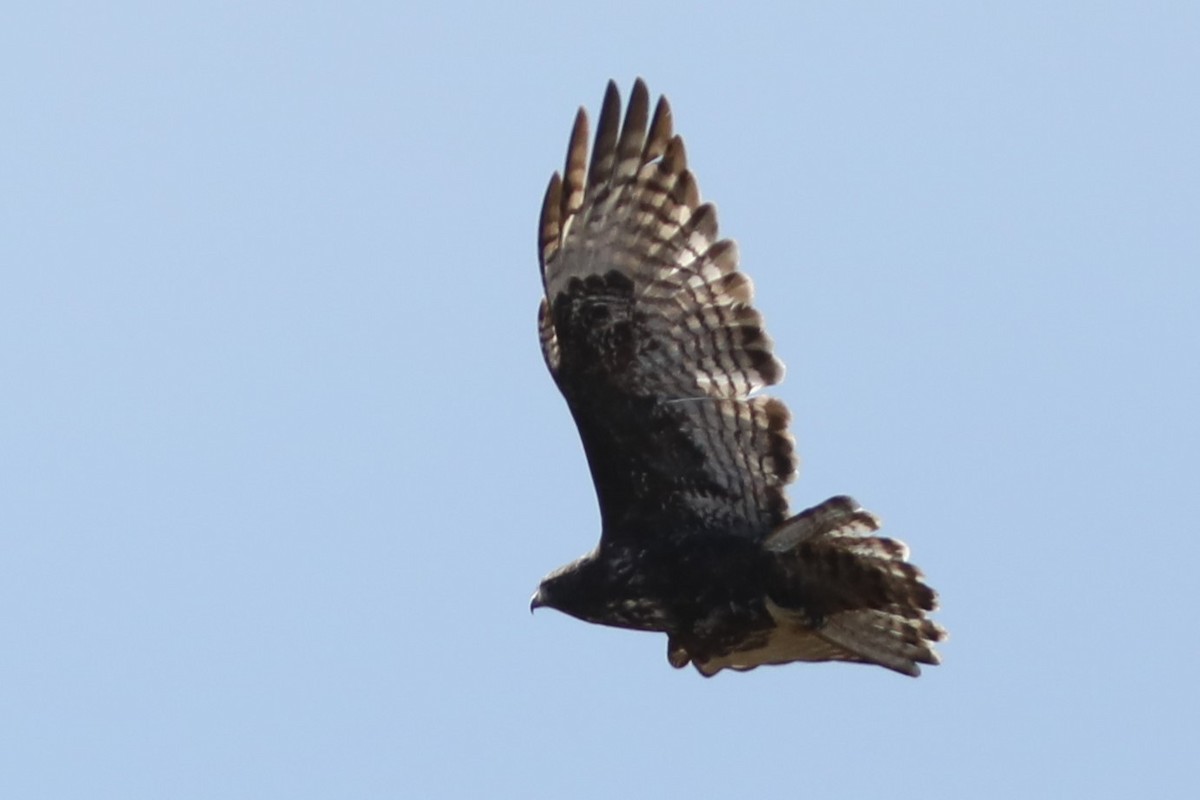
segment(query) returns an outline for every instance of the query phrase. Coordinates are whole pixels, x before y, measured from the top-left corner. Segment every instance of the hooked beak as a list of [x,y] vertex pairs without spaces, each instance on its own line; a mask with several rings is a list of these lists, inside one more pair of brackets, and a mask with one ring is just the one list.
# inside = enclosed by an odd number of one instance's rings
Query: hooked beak
[[540,588],[531,598],[530,603],[530,613],[532,614],[536,609],[544,606],[545,604],[543,600]]

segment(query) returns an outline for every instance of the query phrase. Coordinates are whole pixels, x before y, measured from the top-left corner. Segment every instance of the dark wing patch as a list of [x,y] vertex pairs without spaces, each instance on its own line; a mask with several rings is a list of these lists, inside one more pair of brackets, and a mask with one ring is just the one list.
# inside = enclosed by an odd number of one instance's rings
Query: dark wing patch
[[541,214],[539,252],[546,295],[538,318],[544,356],[576,419],[595,481],[607,537],[652,534],[697,527],[762,537],[787,515],[784,488],[795,476],[796,466],[786,408],[778,401],[748,395],[781,379],[783,371],[752,302],[752,284],[737,268],[737,250],[731,241],[719,239],[715,208],[701,203],[680,137],[673,135],[670,107],[660,98],[651,120],[648,91],[640,80],[635,84],[623,126],[619,124],[620,100],[614,83],[608,85],[590,161],[587,156],[588,122],[583,109],[577,114],[563,175],[551,178]]

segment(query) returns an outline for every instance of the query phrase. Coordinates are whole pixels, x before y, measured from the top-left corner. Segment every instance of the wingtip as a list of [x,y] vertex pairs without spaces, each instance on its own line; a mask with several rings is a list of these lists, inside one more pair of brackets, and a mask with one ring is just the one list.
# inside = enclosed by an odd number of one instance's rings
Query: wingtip
[[649,91],[646,83],[640,76],[635,79],[631,92],[630,102],[633,103],[635,98],[641,98],[641,102],[645,102],[648,107],[649,95]]
[[610,79],[607,83],[602,107],[611,106],[619,106],[621,100],[619,87],[614,79]]

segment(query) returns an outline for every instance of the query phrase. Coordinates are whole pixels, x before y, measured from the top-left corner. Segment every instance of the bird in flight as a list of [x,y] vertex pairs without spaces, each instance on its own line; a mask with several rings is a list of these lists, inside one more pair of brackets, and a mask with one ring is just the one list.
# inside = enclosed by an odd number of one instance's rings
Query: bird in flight
[[576,117],[562,174],[553,174],[545,195],[539,226],[539,257],[545,294],[539,309],[540,342],[546,363],[577,424],[597,493],[603,529],[596,549],[543,578],[530,606],[553,608],[590,623],[667,633],[667,661],[678,669],[691,663],[703,675],[791,662],[845,661],[875,664],[916,677],[920,665],[940,663],[934,647],[946,632],[926,615],[937,607],[937,596],[910,562],[904,543],[878,535],[879,520],[849,497],[837,496],[793,516],[784,489],[795,478],[797,462],[785,404],[756,392],[781,380],[784,371],[753,302],[751,281],[739,268],[735,242],[719,238],[715,207],[702,201],[665,98],[659,98],[651,116],[649,92],[640,78],[635,84],[622,122],[618,87],[608,84],[589,157],[589,123],[582,107]]

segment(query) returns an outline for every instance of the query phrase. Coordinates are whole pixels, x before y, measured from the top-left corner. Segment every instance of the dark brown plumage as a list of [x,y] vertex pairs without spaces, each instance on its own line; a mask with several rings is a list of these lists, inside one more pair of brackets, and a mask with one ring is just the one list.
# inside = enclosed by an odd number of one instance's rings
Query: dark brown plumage
[[547,576],[532,601],[598,624],[668,633],[668,661],[677,668],[692,663],[703,675],[773,663],[834,660],[870,662],[916,676],[919,663],[938,664],[933,645],[946,634],[925,616],[938,602],[900,542],[875,535],[879,521],[849,498],[839,496],[789,518],[785,488],[796,476],[796,459],[784,404],[753,393],[780,380],[784,371],[753,305],[751,281],[739,270],[735,244],[718,238],[715,209],[701,201],[667,102],[660,98],[651,119],[647,88],[638,80],[621,125],[619,91],[609,82],[589,161],[587,115],[579,109],[562,175],[553,175],[543,203],[538,249],[545,291],[538,318],[545,360],[576,421],[595,484],[602,517],[602,537],[595,551]]

